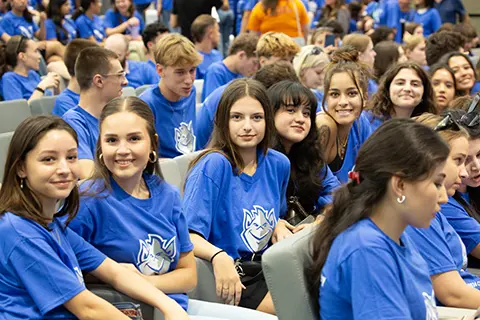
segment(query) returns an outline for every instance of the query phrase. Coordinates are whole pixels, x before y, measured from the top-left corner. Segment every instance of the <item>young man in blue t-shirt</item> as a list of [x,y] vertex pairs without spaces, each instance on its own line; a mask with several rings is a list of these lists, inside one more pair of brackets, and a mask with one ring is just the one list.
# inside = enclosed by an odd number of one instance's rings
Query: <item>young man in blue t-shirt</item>
[[156,84],[160,80],[158,75],[156,72],[156,64],[153,51],[156,44],[161,38],[169,33],[169,28],[165,25],[159,22],[155,22],[150,24],[146,26],[142,34],[142,38],[144,45],[147,50],[146,54],[147,64],[148,68],[157,74],[157,79],[155,82]]
[[205,98],[217,88],[228,83],[232,80],[242,77],[250,77],[258,70],[258,59],[256,53],[256,47],[259,39],[257,35],[252,33],[244,33],[235,38],[229,49],[229,54],[223,61],[212,64],[207,70],[205,75],[202,94],[202,103],[205,99]]
[[113,99],[122,95],[122,87],[127,85],[128,82],[125,77],[125,72],[118,59],[118,55],[107,49],[99,47],[93,47],[82,50],[78,56],[75,66],[75,74],[80,90],[80,97],[78,105],[68,111],[63,115],[63,119],[74,128],[78,136],[78,157],[81,170],[80,178],[85,179],[91,176],[94,168],[94,158],[97,140],[99,135],[99,125],[98,120],[103,109],[108,102]]
[[62,117],[64,113],[78,105],[80,97],[80,88],[75,75],[75,63],[79,54],[83,49],[91,47],[99,47],[96,43],[92,41],[84,39],[73,39],[66,47],[64,58],[64,62],[71,78],[67,88],[58,95],[53,109],[52,114]]
[[220,40],[220,35],[219,26],[215,18],[210,15],[202,14],[195,19],[191,27],[191,31],[192,39],[198,52],[203,56],[203,61],[197,68],[196,79],[204,79],[206,71],[211,64],[222,61],[223,57],[219,51],[215,49],[218,45]]
[[113,34],[106,39],[104,47],[114,52],[118,55],[120,62],[126,73],[126,77],[129,83],[129,86],[136,88],[148,84],[154,84],[158,83],[158,76],[155,70],[154,70],[148,66],[147,62],[140,61],[128,60],[129,52],[129,46],[127,38],[121,34]]
[[203,59],[196,49],[192,42],[185,37],[178,34],[168,34],[160,39],[155,48],[155,61],[160,80],[157,86],[148,89],[139,96],[152,108],[155,119],[155,126],[159,137],[160,151],[159,157],[170,158],[195,151],[195,123],[196,93],[194,83],[197,67]]

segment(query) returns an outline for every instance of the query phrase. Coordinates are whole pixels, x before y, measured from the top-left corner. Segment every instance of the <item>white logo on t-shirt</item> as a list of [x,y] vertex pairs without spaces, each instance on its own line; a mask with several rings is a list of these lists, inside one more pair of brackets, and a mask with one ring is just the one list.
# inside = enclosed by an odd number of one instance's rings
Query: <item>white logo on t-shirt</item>
[[468,259],[465,245],[464,244],[459,235],[456,233],[459,242],[462,249],[462,270],[466,270],[468,266]]
[[137,265],[140,271],[145,275],[162,274],[168,272],[171,263],[175,260],[176,250],[175,236],[170,239],[164,240],[161,236],[154,234],[149,234],[147,240],[139,240],[140,244],[140,248],[137,259]]
[[94,28],[93,32],[95,36],[95,38],[99,39],[97,40],[101,40],[105,37],[104,36],[99,30],[95,29]]
[[196,138],[194,134],[194,128],[193,130],[192,120],[188,124],[185,122],[181,122],[179,127],[174,129],[176,147],[177,151],[183,154],[187,154],[195,151],[195,146]]
[[32,39],[33,37],[33,27],[31,27],[19,26],[19,29],[23,36],[25,36],[27,38]]
[[321,282],[321,286],[322,288],[325,284],[327,280],[327,278],[323,275],[321,275],[321,280],[320,278]]
[[436,307],[434,292],[432,291],[431,297],[428,293],[423,292],[422,294],[424,298],[424,300],[426,311],[426,320],[438,320],[438,315]]
[[257,252],[263,250],[267,246],[276,224],[276,219],[273,207],[269,212],[259,205],[254,205],[252,210],[243,209],[244,216],[243,225],[243,230],[241,234],[242,239],[251,252]]
[[79,283],[84,284],[84,280],[82,272],[78,267],[74,267],[74,271],[77,278],[79,282]]

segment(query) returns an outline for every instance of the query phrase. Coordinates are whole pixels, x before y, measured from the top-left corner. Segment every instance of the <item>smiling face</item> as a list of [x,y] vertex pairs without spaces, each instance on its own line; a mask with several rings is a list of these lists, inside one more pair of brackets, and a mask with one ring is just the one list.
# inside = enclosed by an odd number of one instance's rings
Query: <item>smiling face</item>
[[266,126],[265,119],[265,113],[263,107],[258,100],[248,96],[245,96],[234,103],[230,109],[229,132],[232,143],[241,149],[247,149],[256,148],[258,144],[262,141],[265,135],[265,130]]
[[[389,92],[390,98],[394,106],[394,108],[398,114],[411,113],[417,105],[421,102],[424,91],[424,87],[421,79],[418,75],[415,70],[406,68],[399,71],[390,84]],[[398,109],[404,109],[402,110],[396,110]]]
[[432,76],[432,85],[435,93],[437,104],[438,109],[442,110],[446,109],[448,105],[455,97],[455,91],[454,80],[451,74],[448,70],[444,69],[438,69]]
[[449,142],[450,148],[450,152],[446,162],[445,169],[444,169],[446,176],[445,181],[445,185],[447,192],[449,196],[453,196],[455,193],[455,191],[459,189],[462,183],[462,180],[469,176],[468,175],[465,166],[465,161],[467,156],[469,144],[467,138],[463,137],[452,140]]
[[466,169],[469,176],[462,179],[462,183],[467,186],[474,188],[480,187],[480,139],[471,139],[469,141],[468,154],[465,163]]
[[302,105],[296,106],[292,104],[282,105],[277,111],[274,118],[276,130],[284,145],[288,150],[294,144],[303,141],[307,136],[311,127],[311,106]]
[[462,56],[455,56],[448,59],[448,64],[454,72],[456,80],[457,90],[470,92],[470,91],[474,85],[475,81],[475,74],[469,62]]
[[330,82],[330,87],[326,95],[326,105],[329,107],[325,109],[339,125],[350,125],[359,117],[363,107],[363,101],[361,93],[348,73],[344,72],[337,73],[332,76]]

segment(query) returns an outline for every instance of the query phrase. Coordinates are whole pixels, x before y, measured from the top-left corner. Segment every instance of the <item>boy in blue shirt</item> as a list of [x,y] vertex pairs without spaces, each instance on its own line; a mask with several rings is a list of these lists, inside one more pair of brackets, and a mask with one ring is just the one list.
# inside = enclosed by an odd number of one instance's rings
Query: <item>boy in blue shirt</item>
[[75,62],[80,52],[84,49],[90,47],[98,47],[97,43],[84,39],[73,39],[66,47],[64,58],[64,62],[71,78],[67,88],[58,95],[53,109],[51,114],[62,117],[64,113],[78,105],[80,97],[80,88],[75,75]]
[[105,44],[105,48],[114,52],[118,55],[120,62],[126,73],[126,77],[131,87],[136,88],[148,84],[154,84],[158,83],[158,76],[155,70],[154,70],[148,66],[147,62],[140,61],[128,60],[129,52],[129,47],[127,39],[123,34],[113,34],[106,39]]
[[156,44],[161,38],[169,33],[168,27],[163,24],[159,22],[155,22],[146,26],[142,34],[142,39],[145,47],[147,51],[146,54],[147,63],[147,67],[156,74],[156,79],[155,83],[158,83],[160,79],[156,70],[156,63],[154,58],[154,54],[153,52]]
[[86,179],[90,176],[94,168],[94,162],[93,162],[97,141],[99,134],[98,120],[105,105],[111,100],[116,97],[121,96],[122,92],[122,87],[127,85],[128,82],[125,77],[125,72],[122,67],[118,58],[117,54],[107,49],[99,47],[92,47],[82,50],[78,56],[75,66],[75,74],[80,90],[80,97],[78,105],[64,114],[62,118],[74,128],[78,136],[78,157],[81,170],[80,179]]
[[197,68],[196,79],[204,79],[208,67],[214,63],[222,61],[223,57],[219,51],[215,49],[219,44],[220,38],[219,26],[215,18],[210,15],[202,14],[195,19],[191,27],[192,39],[198,52],[203,56],[203,61]]
[[250,77],[255,73],[258,67],[258,59],[256,53],[256,48],[258,41],[258,36],[252,33],[244,33],[235,38],[229,49],[229,55],[223,61],[212,64],[206,71],[203,87],[202,96],[202,101],[217,88],[228,83],[232,80],[242,77]]
[[178,34],[168,34],[160,39],[155,48],[155,60],[157,64],[157,71],[160,77],[158,85],[143,92],[140,96],[152,109],[155,119],[155,126],[159,137],[160,151],[159,158],[172,158],[184,154],[195,152],[195,125],[196,91],[194,85],[196,70],[202,59],[200,54],[196,50],[192,42],[185,37]]

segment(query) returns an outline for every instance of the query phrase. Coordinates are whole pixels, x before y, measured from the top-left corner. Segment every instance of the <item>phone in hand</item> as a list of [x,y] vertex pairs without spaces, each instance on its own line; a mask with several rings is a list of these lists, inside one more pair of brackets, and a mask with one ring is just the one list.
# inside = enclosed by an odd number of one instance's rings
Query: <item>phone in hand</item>
[[325,48],[329,46],[334,46],[335,48],[335,40],[336,36],[334,35],[326,35],[325,38],[325,42],[324,46]]

